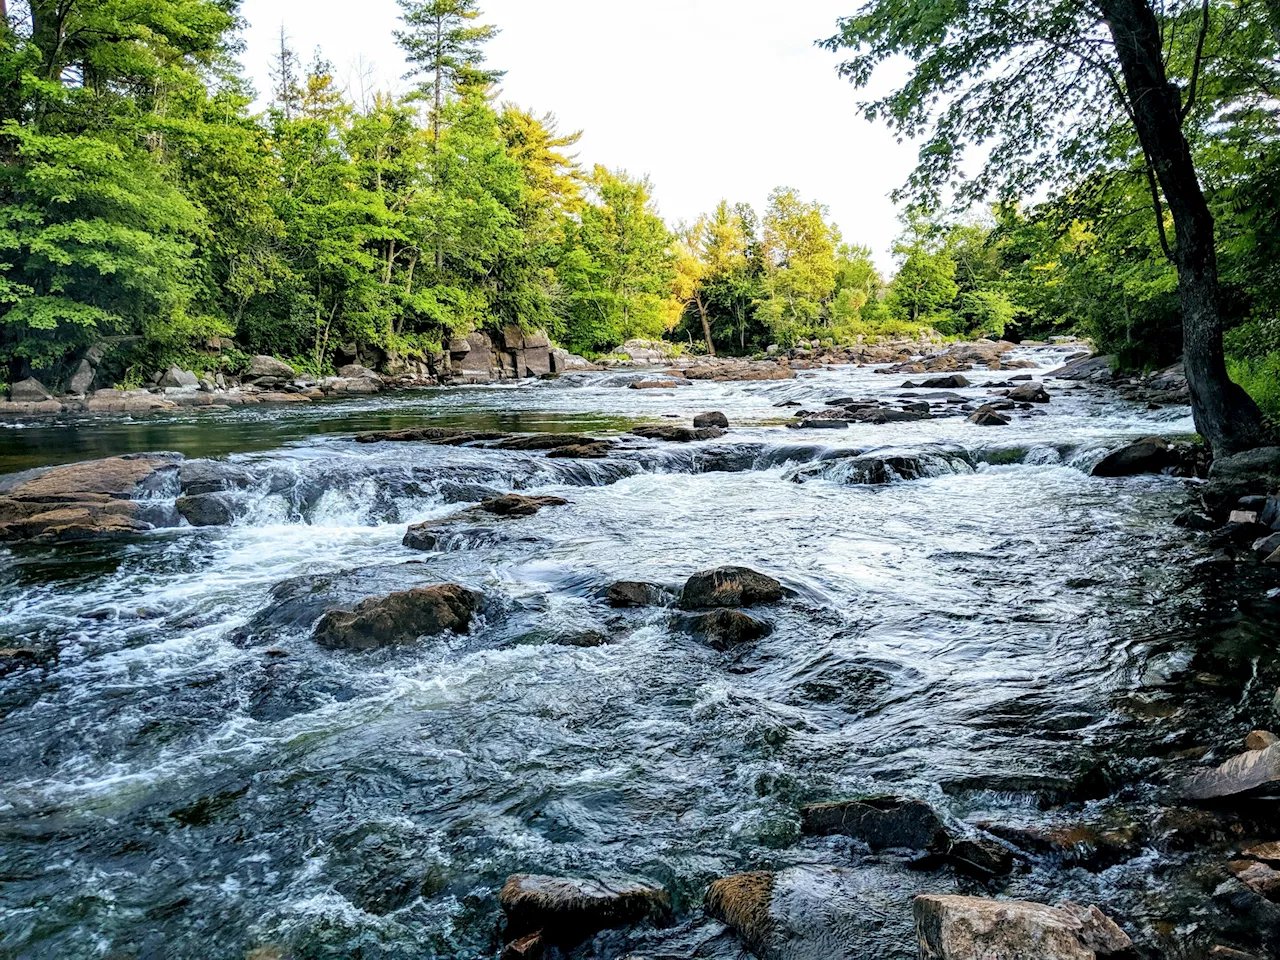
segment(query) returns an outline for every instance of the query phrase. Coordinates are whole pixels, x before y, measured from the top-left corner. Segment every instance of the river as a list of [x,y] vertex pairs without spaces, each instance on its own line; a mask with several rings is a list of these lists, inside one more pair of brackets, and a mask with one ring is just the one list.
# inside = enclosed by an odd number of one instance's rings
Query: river
[[[643,878],[666,884],[677,906],[671,927],[605,933],[585,957],[740,957],[741,946],[697,908],[709,880],[737,871],[814,862],[855,868],[881,910],[864,946],[866,958],[915,957],[909,902],[913,892],[994,890],[949,869],[923,870],[841,839],[800,836],[798,805],[874,791],[918,796],[966,822],[1158,816],[1161,759],[1210,739],[1233,712],[1273,624],[1274,608],[1241,612],[1233,583],[1196,572],[1197,543],[1170,521],[1189,502],[1188,482],[1166,476],[1096,479],[1087,471],[1106,452],[1135,437],[1192,433],[1186,408],[1147,409],[1099,390],[1046,380],[1053,401],[998,428],[955,417],[817,431],[786,429],[795,401],[812,410],[834,396],[897,397],[904,377],[841,366],[785,381],[699,384],[670,390],[627,390],[613,373],[295,406],[0,426],[0,472],[146,449],[222,458],[255,479],[236,496],[232,526],[158,530],[126,545],[0,549],[0,646],[56,647],[57,658],[0,677],[0,954],[13,957],[232,958],[275,944],[293,958],[495,957],[499,949],[497,891],[511,872]],[[380,594],[426,582],[455,582],[484,592],[487,612],[472,632],[364,654],[320,649],[300,627],[263,621],[277,583],[306,575],[336,593]],[[995,888],[1005,896],[1100,903],[1143,943],[1158,943],[1199,901],[1185,858],[1139,842],[1132,856],[1099,870],[1037,860]],[[736,652],[719,653],[672,629],[669,609],[610,610],[597,592],[616,579],[679,585],[693,572],[731,562],[777,576],[795,594],[767,612],[774,633]],[[402,443],[354,444],[355,431],[426,423],[519,431],[580,431],[607,435],[708,410],[724,411],[733,426],[724,438],[691,444],[638,443],[600,461],[549,460],[542,454]],[[450,550],[421,554],[401,545],[406,525],[507,490],[559,495],[570,501]],[[849,452],[891,449],[917,456],[923,478],[870,485]],[[959,394],[979,400],[1008,375],[977,370]],[[1064,360],[1061,351],[1026,349],[1038,377]]]

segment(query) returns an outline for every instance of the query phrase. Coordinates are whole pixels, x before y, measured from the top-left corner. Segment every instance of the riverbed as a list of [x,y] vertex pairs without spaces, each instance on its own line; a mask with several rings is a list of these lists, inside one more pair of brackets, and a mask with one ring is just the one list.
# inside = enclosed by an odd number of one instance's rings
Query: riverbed
[[[853,366],[803,372],[797,379],[635,390],[610,371],[483,387],[415,391],[335,403],[0,426],[0,474],[88,458],[160,450],[221,459],[254,479],[236,494],[231,525],[157,530],[126,544],[0,549],[0,646],[54,649],[57,655],[0,677],[1,954],[16,957],[238,958],[263,947],[294,958],[494,957],[501,948],[497,891],[512,872],[643,879],[666,885],[676,906],[670,926],[605,932],[581,956],[738,958],[742,946],[698,907],[708,881],[743,870],[821,863],[855,869],[876,908],[863,940],[867,959],[915,957],[909,898],[917,892],[968,892],[1102,904],[1140,944],[1169,944],[1203,901],[1187,856],[1142,840],[1121,860],[1094,869],[1034,858],[998,885],[799,831],[800,804],[875,792],[919,797],[967,823],[1158,817],[1162,766],[1173,755],[1250,729],[1248,690],[1274,624],[1274,601],[1194,566],[1202,548],[1171,520],[1190,502],[1189,482],[1165,475],[1101,480],[1088,471],[1106,452],[1140,436],[1192,434],[1187,408],[1146,409],[1098,389],[1044,379],[1053,400],[997,428],[958,416],[826,430],[789,430],[796,404],[815,410],[831,397],[899,397],[904,379]],[[487,611],[471,632],[368,653],[320,649],[305,627],[264,622],[276,585],[300,577],[369,596],[429,583],[458,583],[484,593]],[[615,580],[643,580],[677,588],[691,573],[724,564],[743,565],[778,578],[793,595],[765,613],[773,633],[732,653],[712,650],[676,629],[668,608],[609,609],[599,592]],[[422,425],[620,436],[637,423],[680,423],[715,409],[732,423],[725,437],[688,444],[633,444],[600,461],[549,460],[542,453],[403,443],[355,444],[356,432]],[[508,535],[426,554],[401,545],[406,527],[507,491],[556,495],[570,502],[503,526]],[[923,476],[869,484],[852,453],[912,455]],[[1010,374],[977,370],[959,395],[980,402]],[[1019,350],[1038,380],[1065,360],[1062,351]]]

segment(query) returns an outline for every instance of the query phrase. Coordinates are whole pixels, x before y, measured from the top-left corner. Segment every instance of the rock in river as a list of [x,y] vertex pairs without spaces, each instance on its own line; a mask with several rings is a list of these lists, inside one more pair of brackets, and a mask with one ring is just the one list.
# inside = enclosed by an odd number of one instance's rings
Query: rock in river
[[913,901],[921,960],[1090,960],[1121,955],[1132,949],[1131,939],[1097,907],[1066,903],[1056,907],[1025,901],[1001,901],[974,897],[923,895]]
[[723,429],[727,429],[730,425],[725,413],[714,411],[696,415],[693,420],[693,424],[695,428],[703,428],[714,427]]
[[1186,798],[1192,800],[1208,800],[1252,792],[1273,786],[1280,780],[1280,743],[1257,750],[1247,751],[1228,760],[1216,768],[1202,770],[1186,778],[1182,783],[1180,792]]
[[675,425],[653,425],[634,428],[631,433],[642,438],[684,443],[718,438],[723,436],[723,430],[717,427],[687,427]]
[[619,581],[610,585],[604,592],[604,598],[608,605],[615,608],[636,608],[666,603],[670,595],[666,589],[654,583],[632,581]]
[[770,625],[738,611],[723,608],[688,618],[684,625],[689,631],[715,650],[724,651],[745,643],[749,643],[768,635],[772,629]]
[[1050,402],[1050,396],[1041,384],[1035,382],[1022,384],[1009,391],[1006,398],[1015,402],[1046,403]]
[[724,566],[712,570],[696,573],[688,579],[681,594],[680,605],[683,609],[690,610],[724,607],[750,606],[776,602],[782,599],[784,592],[780,581],[744,567],[734,566]]
[[1107,454],[1092,470],[1092,475],[1098,477],[1118,477],[1150,473],[1158,473],[1177,462],[1177,457],[1163,438],[1156,436],[1147,437]]
[[566,505],[569,501],[555,496],[529,496],[511,493],[483,501],[473,509],[501,517],[523,517],[533,515],[544,507]]
[[670,911],[670,897],[662,887],[644,882],[595,880],[522,874],[509,876],[499,895],[499,903],[506,917],[506,938],[514,943],[536,934],[546,945],[572,945],[601,930],[630,925],[648,920],[664,920]]
[[890,796],[874,796],[854,800],[813,804],[802,807],[800,811],[803,833],[820,835],[842,834],[863,841],[874,850],[899,848],[939,853],[947,851],[951,844],[951,836],[943,820],[932,807],[920,800]]
[[992,425],[1007,425],[1011,422],[1009,418],[1004,416],[988,406],[985,405],[969,417],[969,420],[975,424],[987,426]]
[[353,611],[331,610],[322,617],[314,630],[314,640],[323,647],[366,650],[413,642],[419,638],[448,631],[464,634],[482,599],[480,594],[454,584],[412,589],[361,601]]

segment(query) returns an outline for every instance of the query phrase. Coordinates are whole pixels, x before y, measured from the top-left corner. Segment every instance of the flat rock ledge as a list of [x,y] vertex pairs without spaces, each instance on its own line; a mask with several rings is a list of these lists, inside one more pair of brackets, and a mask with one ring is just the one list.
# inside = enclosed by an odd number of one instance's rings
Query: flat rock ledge
[[403,545],[412,549],[428,551],[438,549],[441,537],[453,529],[460,521],[486,516],[501,520],[532,516],[545,507],[567,505],[570,501],[556,496],[530,496],[511,493],[483,501],[477,505],[446,517],[421,522],[410,526],[402,541]]

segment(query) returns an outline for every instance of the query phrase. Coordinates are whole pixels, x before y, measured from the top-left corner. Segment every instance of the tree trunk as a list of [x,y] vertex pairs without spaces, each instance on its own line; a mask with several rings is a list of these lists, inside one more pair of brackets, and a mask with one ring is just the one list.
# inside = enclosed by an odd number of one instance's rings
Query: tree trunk
[[1173,254],[1178,276],[1183,325],[1184,361],[1195,425],[1216,455],[1226,455],[1268,443],[1268,435],[1260,411],[1249,396],[1228,378],[1223,347],[1221,307],[1213,218],[1206,201],[1182,127],[1182,103],[1178,86],[1169,82],[1164,67],[1159,24],[1147,0],[1097,0],[1115,44],[1138,137],[1156,176],[1173,219],[1176,244]]
[[708,355],[712,357],[716,356],[715,348],[712,340],[711,327],[709,320],[708,312],[700,296],[696,302],[700,317],[704,335],[705,342],[707,347]]
[[7,0],[0,0],[0,20],[7,21],[8,15],[7,4]]

